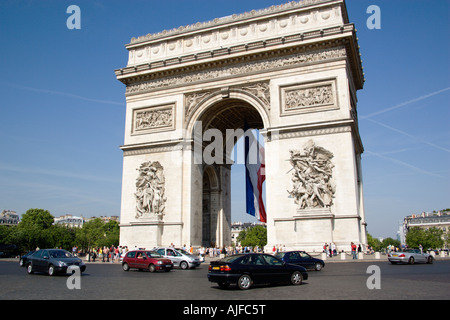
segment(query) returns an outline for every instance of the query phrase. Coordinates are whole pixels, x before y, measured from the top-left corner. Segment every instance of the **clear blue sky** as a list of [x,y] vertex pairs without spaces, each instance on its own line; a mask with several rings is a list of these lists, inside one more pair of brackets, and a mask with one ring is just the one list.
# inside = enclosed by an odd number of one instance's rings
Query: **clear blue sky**
[[[234,14],[288,2],[277,0],[207,0],[125,1],[1,0],[0,8],[0,209],[10,209],[22,214],[29,208],[43,208],[58,216],[68,213],[85,216],[120,215],[122,152],[119,148],[124,138],[125,106],[124,85],[115,79],[114,70],[126,66],[128,55],[124,46],[134,37]],[[357,27],[366,79],[365,88],[357,94],[360,129],[365,149],[362,159],[368,232],[377,237],[395,237],[399,222],[407,215],[450,207],[450,154],[449,1],[445,0],[366,0],[348,0],[347,5],[350,19]],[[239,188],[244,178],[241,170],[233,169],[233,220],[251,220],[250,216],[243,214],[245,207]],[[66,28],[67,6],[77,4],[81,10],[81,30],[70,30]],[[367,7],[374,4],[381,8],[381,30],[370,30],[366,27]]]

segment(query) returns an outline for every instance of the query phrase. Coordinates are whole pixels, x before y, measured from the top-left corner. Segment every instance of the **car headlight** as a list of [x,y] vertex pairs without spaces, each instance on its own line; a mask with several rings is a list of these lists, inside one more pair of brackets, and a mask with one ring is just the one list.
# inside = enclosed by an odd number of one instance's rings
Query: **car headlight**
[[163,264],[163,261],[158,261],[157,264]]
[[59,261],[58,264],[60,267],[64,267],[68,265],[64,262],[62,261]]

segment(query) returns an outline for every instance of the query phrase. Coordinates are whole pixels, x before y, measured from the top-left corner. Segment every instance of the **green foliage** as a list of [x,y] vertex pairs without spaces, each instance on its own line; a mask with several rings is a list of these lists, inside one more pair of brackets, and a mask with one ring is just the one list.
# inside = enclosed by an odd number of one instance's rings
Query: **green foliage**
[[15,244],[21,252],[25,252],[33,250],[37,247],[42,248],[62,248],[68,250],[75,246],[85,251],[95,247],[117,245],[119,244],[119,236],[120,230],[118,222],[112,221],[105,224],[102,220],[98,218],[85,223],[82,228],[71,228],[64,226],[53,224],[54,218],[47,210],[39,209],[29,209],[23,216],[18,226],[0,226],[0,244]]
[[386,248],[390,245],[392,246],[399,247],[401,246],[401,242],[398,240],[389,237],[384,239],[383,238],[382,244],[381,242],[382,248]]
[[443,246],[444,242],[442,238],[443,231],[435,227],[425,230],[418,227],[411,227],[406,236],[406,244],[410,247],[416,248],[422,245],[425,250],[429,248],[440,248]]
[[54,217],[51,215],[49,211],[42,209],[29,209],[22,217],[19,224],[24,228],[35,228],[39,230],[43,230],[47,229],[51,227],[54,221]]
[[261,248],[265,246],[267,243],[267,230],[265,227],[261,226],[255,226],[248,229],[241,231],[237,239],[241,244],[243,246],[250,246],[254,247],[257,246]]
[[380,240],[376,238],[374,238],[369,234],[367,234],[368,245],[371,246],[374,251],[380,251],[382,249],[382,245]]

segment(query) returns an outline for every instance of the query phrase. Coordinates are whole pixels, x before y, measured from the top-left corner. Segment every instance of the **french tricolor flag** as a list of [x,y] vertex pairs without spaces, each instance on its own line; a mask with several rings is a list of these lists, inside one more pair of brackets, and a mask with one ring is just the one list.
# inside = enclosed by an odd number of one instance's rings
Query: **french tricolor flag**
[[264,148],[254,136],[251,130],[246,130],[245,139],[245,156],[246,178],[246,207],[247,213],[256,217],[260,221],[266,223],[266,213],[263,200],[263,184],[265,180],[265,161]]

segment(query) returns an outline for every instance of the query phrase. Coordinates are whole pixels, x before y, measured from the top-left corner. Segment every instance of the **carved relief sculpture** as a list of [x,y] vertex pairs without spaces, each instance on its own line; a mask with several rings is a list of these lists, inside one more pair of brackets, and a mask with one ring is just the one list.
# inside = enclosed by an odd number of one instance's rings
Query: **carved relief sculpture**
[[332,87],[331,83],[326,85],[318,86],[317,87],[305,88],[297,90],[287,91],[285,94],[285,109],[287,110],[305,107],[319,106],[324,105],[333,104],[334,101]]
[[153,107],[142,109],[134,110],[133,133],[143,132],[144,133],[150,130],[161,129],[170,129],[174,127],[174,109],[172,105],[167,107]]
[[164,216],[166,198],[165,195],[165,182],[164,169],[159,162],[146,162],[142,164],[138,170],[139,174],[136,183],[136,191],[135,195],[136,199],[136,218],[147,218],[160,219]]
[[269,83],[268,83],[260,82],[262,83],[257,83],[251,86],[241,88],[243,89],[250,92],[260,99],[268,109],[270,106],[270,92]]
[[293,187],[292,191],[287,192],[294,198],[299,210],[321,208],[330,208],[333,203],[333,199],[335,192],[335,185],[332,178],[333,168],[334,166],[331,161],[334,155],[330,152],[321,147],[316,146],[311,139],[303,148],[303,150],[290,150],[291,156],[290,161],[293,168],[293,175],[292,177]]

